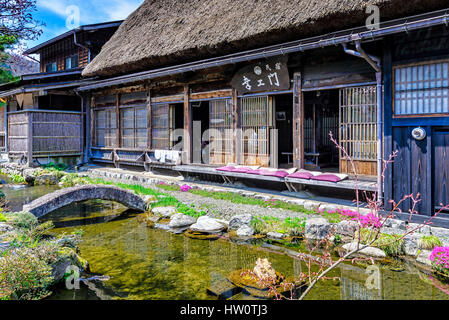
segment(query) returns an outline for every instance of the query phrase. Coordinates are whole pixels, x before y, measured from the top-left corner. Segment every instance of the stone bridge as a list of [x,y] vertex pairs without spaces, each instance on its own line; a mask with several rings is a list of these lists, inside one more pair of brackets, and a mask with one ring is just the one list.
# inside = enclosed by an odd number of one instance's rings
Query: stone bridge
[[114,201],[122,204],[128,208],[144,212],[146,208],[146,203],[142,198],[132,192],[114,186],[98,185],[83,185],[85,186],[80,186],[62,189],[46,195],[37,199],[23,207],[23,211],[31,212],[38,218],[39,218],[55,210],[73,203],[94,199],[98,199]]

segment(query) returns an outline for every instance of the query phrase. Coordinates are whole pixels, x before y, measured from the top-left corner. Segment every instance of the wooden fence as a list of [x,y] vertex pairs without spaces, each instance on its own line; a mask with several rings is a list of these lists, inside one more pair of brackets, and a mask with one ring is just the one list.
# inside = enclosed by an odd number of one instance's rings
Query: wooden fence
[[77,156],[82,154],[82,114],[78,112],[55,111],[41,110],[25,110],[27,111],[12,112],[8,114],[8,155],[13,158],[25,155],[29,164],[31,164],[33,158],[71,156]]

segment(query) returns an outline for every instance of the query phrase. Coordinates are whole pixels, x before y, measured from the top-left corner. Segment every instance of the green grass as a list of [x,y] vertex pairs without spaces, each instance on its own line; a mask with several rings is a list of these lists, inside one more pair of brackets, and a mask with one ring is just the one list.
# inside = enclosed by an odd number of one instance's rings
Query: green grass
[[438,246],[442,246],[442,242],[441,241],[438,237],[429,235],[424,235],[419,241],[419,246],[421,249],[428,250],[432,250],[436,247]]
[[22,175],[18,174],[8,173],[2,170],[0,170],[0,174],[3,175],[8,176],[8,177],[12,183],[19,184],[25,183],[25,180]]
[[298,218],[300,217],[281,219],[276,217],[270,216],[255,216],[252,221],[251,224],[256,234],[266,234],[270,232],[275,232],[284,234],[288,234],[296,236],[304,234],[306,219],[304,218]]
[[[403,240],[399,240],[401,237],[401,235],[397,235],[393,234],[393,235],[388,234],[380,233],[377,240],[370,246],[379,248],[385,251],[388,256],[398,256],[402,254],[402,250]],[[369,243],[373,240],[376,233],[369,229],[361,228],[361,243],[365,244]]]
[[[229,192],[214,192],[203,190],[193,189],[188,191],[193,194],[205,197],[213,198],[213,199],[229,201],[236,204],[244,204],[249,205],[260,206],[266,208],[273,208],[282,209],[309,215],[318,215],[322,216],[327,219],[332,223],[338,223],[344,219],[337,213],[330,213],[326,212],[322,213],[319,213],[313,210],[307,210],[302,206],[297,204],[284,202],[285,201],[273,200],[267,201],[267,200],[252,198]],[[158,187],[173,191],[179,191],[179,187],[175,186],[158,185]]]

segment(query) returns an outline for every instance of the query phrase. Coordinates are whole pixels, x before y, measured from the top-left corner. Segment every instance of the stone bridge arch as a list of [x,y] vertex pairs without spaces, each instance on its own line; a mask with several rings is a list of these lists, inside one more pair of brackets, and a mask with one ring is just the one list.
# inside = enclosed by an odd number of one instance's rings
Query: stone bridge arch
[[58,209],[73,203],[94,199],[100,199],[118,202],[131,209],[144,212],[146,208],[146,203],[142,198],[130,191],[113,186],[99,185],[85,185],[62,189],[43,196],[24,206],[23,211],[31,212],[38,218]]

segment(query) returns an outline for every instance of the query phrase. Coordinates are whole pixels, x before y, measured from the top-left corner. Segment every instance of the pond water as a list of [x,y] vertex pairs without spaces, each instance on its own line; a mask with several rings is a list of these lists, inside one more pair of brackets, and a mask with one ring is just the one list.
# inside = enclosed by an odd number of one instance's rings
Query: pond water
[[[231,271],[245,268],[252,269],[258,257],[267,258],[276,270],[285,276],[294,276],[307,269],[301,262],[288,256],[269,251],[261,247],[235,243],[224,239],[212,241],[190,239],[182,235],[177,235],[161,230],[151,229],[138,220],[138,214],[132,212],[117,203],[95,200],[68,206],[47,215],[46,219],[53,221],[55,225],[54,234],[71,233],[82,228],[82,240],[80,244],[80,254],[90,263],[90,274],[110,276],[110,280],[103,282],[97,281],[89,286],[83,285],[80,290],[68,290],[62,287],[56,289],[50,299],[144,299],[161,300],[184,299],[188,300],[205,299],[217,299],[207,293],[207,289],[217,287]],[[339,277],[342,281],[330,281],[320,282],[308,296],[309,299],[449,299],[449,285],[441,283],[407,263],[400,263],[402,271],[392,271],[389,266],[381,266],[366,268],[349,264],[345,264],[331,273],[330,277]],[[28,187],[24,188],[4,187],[4,191],[13,208],[20,207],[21,203],[30,201],[58,188]],[[240,293],[232,299],[249,299],[252,297]]]

